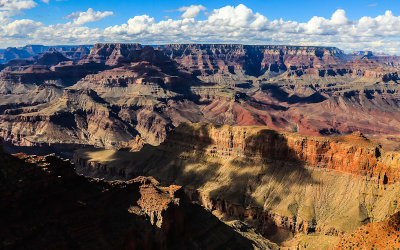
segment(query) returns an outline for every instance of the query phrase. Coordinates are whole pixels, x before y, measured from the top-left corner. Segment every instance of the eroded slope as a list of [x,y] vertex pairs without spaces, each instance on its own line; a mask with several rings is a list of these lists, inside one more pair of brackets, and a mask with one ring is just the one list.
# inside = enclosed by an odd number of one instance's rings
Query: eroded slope
[[335,138],[302,136],[294,133],[278,132],[261,127],[241,127],[217,126],[206,124],[183,124],[173,131],[161,145],[157,147],[147,145],[139,152],[88,150],[77,151],[74,157],[78,172],[88,175],[113,179],[128,179],[138,175],[151,175],[165,183],[174,183],[183,186],[191,199],[213,211],[225,220],[240,219],[254,226],[266,237],[282,244],[298,233],[309,234],[313,232],[334,237],[346,232],[350,232],[369,222],[382,221],[396,211],[400,188],[398,180],[399,154],[383,151],[379,145],[359,133]]

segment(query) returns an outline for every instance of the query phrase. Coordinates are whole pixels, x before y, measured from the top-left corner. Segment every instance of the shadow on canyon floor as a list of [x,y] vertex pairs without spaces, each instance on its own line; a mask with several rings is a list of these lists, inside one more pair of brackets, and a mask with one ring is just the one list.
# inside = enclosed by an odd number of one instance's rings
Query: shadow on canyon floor
[[[212,155],[206,152],[207,147],[216,144],[211,137],[207,125],[202,125],[199,129],[195,129],[191,126],[183,124],[179,127],[179,131],[172,131],[167,137],[166,141],[159,146],[146,146],[138,152],[113,152],[105,164],[106,174],[93,177],[130,179],[141,175],[154,177],[165,185],[174,184],[196,189],[206,187],[210,192],[211,197],[229,199],[239,204],[246,205],[263,205],[251,195],[261,186],[266,186],[270,182],[279,183],[286,187],[283,193],[273,198],[271,202],[279,203],[284,195],[290,192],[290,188],[296,185],[301,186],[319,183],[313,179],[309,169],[305,168],[306,163],[299,158],[294,150],[289,146],[286,137],[276,131],[265,129],[259,131],[245,140],[244,157],[232,157],[224,156],[218,160],[214,160]],[[90,152],[84,152],[82,157],[90,159]]]
[[56,155],[62,158],[71,159],[73,158],[73,154],[74,150],[82,148],[91,149],[95,146],[85,144],[63,143],[54,143],[50,144],[46,143],[39,143],[34,146],[19,146],[15,145],[8,141],[3,141],[4,149],[5,153],[13,154],[22,152],[31,155],[38,155],[42,156],[54,153]]
[[271,93],[274,98],[281,102],[285,102],[289,104],[293,104],[300,103],[308,104],[319,103],[325,101],[327,98],[317,92],[309,96],[305,97],[301,97],[295,94],[290,96],[288,95],[290,94],[281,89],[278,85],[270,84],[263,84],[261,87],[262,91],[267,93]]
[[62,161],[54,156],[46,158],[47,167],[43,167],[0,152],[1,169],[0,174],[0,212],[7,215],[0,223],[0,245],[2,249],[44,248],[49,249],[206,249],[216,249],[220,248],[237,249],[252,249],[252,242],[221,222],[213,215],[199,206],[183,200],[179,206],[171,206],[162,217],[166,224],[159,228],[151,224],[146,215],[136,215],[128,210],[132,206],[138,206],[137,202],[140,197],[139,188],[139,183],[115,185],[100,181],[95,181],[76,175],[70,163]]

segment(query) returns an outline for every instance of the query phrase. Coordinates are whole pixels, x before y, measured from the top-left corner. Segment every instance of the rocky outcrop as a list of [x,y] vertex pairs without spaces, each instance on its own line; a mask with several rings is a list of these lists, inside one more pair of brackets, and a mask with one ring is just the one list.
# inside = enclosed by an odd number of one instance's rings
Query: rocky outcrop
[[127,142],[136,137],[136,132],[128,125],[119,119],[104,100],[93,90],[76,90],[70,89],[64,91],[63,96],[52,102],[45,104],[47,107],[39,111],[26,109],[14,110],[13,113],[2,116],[2,123],[0,130],[4,139],[18,146],[28,146],[41,144],[58,144],[62,143],[80,145],[96,145],[102,147],[117,147],[121,144]]
[[[82,59],[87,56],[90,52],[90,47],[88,46],[80,46],[78,47],[73,47],[68,51],[61,51],[62,54],[69,59],[74,60],[78,60]],[[52,51],[57,51],[56,47],[55,49],[49,50]]]
[[50,52],[46,52],[43,54],[39,55],[35,63],[35,64],[42,65],[53,66],[58,64],[61,62],[68,61],[71,59],[66,58],[62,53],[54,51]]
[[203,80],[207,81],[233,84],[238,80],[244,81],[251,80],[255,77],[259,79],[266,79],[273,78],[280,75],[293,80],[310,77],[318,79],[340,78],[345,77],[373,79],[386,82],[399,80],[392,75],[397,73],[398,57],[376,56],[363,56],[347,55],[342,51],[336,48],[324,47],[289,46],[255,46],[220,44],[175,44],[162,47],[163,51],[183,67],[193,72]]
[[361,227],[355,231],[342,236],[338,244],[333,249],[374,249],[384,249],[389,247],[396,248],[400,248],[400,216],[399,211],[386,220],[381,222],[374,223],[370,223]]
[[[71,164],[53,156],[38,157],[21,154],[7,155],[0,153],[1,166],[0,171],[0,211],[7,215],[0,223],[0,245],[2,249],[28,248],[73,249],[81,248],[118,249],[216,249],[224,248],[235,249],[254,249],[260,244],[242,236],[232,228],[226,225],[197,205],[190,204],[179,186],[161,187],[154,178],[140,177],[126,182],[118,181],[111,182],[83,177],[76,174]],[[264,239],[263,246],[272,249],[275,245]]]
[[120,61],[126,59],[132,52],[136,50],[141,49],[141,44],[121,44],[107,43],[105,44],[96,44],[92,47],[90,52],[88,56],[82,59],[81,63],[95,62],[96,63],[102,63],[106,65],[112,66],[119,65]]
[[[0,134],[6,141],[6,152],[13,152],[46,149],[39,153],[55,152],[69,158],[74,149],[88,147],[77,151],[74,158],[78,173],[111,180],[122,179],[132,182],[121,182],[117,185],[133,186],[143,191],[130,209],[149,219],[141,227],[151,226],[157,242],[163,246],[169,242],[159,230],[175,228],[167,218],[182,219],[181,202],[187,198],[200,204],[235,228],[242,236],[259,232],[278,243],[290,240],[293,235],[314,233],[334,237],[355,230],[366,223],[382,221],[396,211],[399,192],[399,153],[387,150],[399,148],[400,138],[400,97],[397,58],[367,52],[349,56],[335,48],[295,46],[263,46],[196,44],[188,45],[169,45],[155,48],[138,44],[96,44],[90,52],[84,47],[69,50],[68,54],[56,49],[38,56],[9,62],[0,74]],[[154,183],[154,179],[141,178],[137,176],[153,176],[165,186],[176,185],[166,188]],[[206,122],[214,124],[191,124],[186,122]],[[93,149],[94,145],[108,150]]]

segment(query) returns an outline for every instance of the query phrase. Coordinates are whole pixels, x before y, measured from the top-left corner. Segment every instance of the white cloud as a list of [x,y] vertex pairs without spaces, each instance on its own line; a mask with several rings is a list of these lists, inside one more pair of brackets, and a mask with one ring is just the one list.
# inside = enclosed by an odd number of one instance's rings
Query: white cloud
[[36,22],[32,20],[27,19],[23,19],[21,20],[17,20],[10,23],[6,25],[1,27],[2,35],[4,35],[10,37],[25,37],[25,34],[30,34],[43,25],[39,22]]
[[180,16],[183,18],[194,18],[198,16],[201,11],[205,11],[207,9],[202,5],[192,5],[188,6],[184,6],[178,9],[178,11],[183,12],[185,12]]
[[49,2],[49,0],[40,0],[43,2],[48,4]]
[[334,25],[344,25],[349,24],[349,21],[347,17],[346,16],[346,12],[344,10],[340,9],[336,11],[335,11],[332,16],[330,22]]
[[227,6],[210,11],[205,21],[194,18],[203,10],[188,12],[191,6],[185,9],[180,19],[165,19],[158,21],[154,17],[147,15],[134,16],[125,23],[103,29],[81,26],[88,22],[92,22],[113,14],[112,12],[102,12],[89,9],[85,12],[75,12],[69,16],[73,21],[68,23],[51,25],[47,26],[32,20],[10,20],[9,16],[0,14],[0,38],[3,46],[10,46],[23,45],[27,43],[48,44],[92,44],[98,42],[140,42],[145,44],[184,43],[231,43],[254,44],[282,44],[305,45],[335,46],[348,51],[357,50],[373,50],[391,53],[400,53],[400,16],[395,16],[390,10],[376,17],[366,16],[356,20],[350,20],[343,9],[335,11],[330,18],[316,16],[305,22],[298,22],[294,20],[270,20],[265,16],[252,10],[242,4],[235,6]]
[[5,10],[9,11],[22,10],[30,9],[36,6],[36,2],[35,2],[32,0],[0,0],[0,10]]
[[236,7],[230,6],[226,6],[220,9],[214,10],[210,15],[208,19],[209,24],[228,26],[237,27],[241,27],[245,26],[255,18],[254,14],[251,9],[248,8],[242,4],[240,4]]
[[[33,8],[38,4],[32,0],[0,0],[0,25],[6,25],[14,21],[10,18],[13,16],[21,14],[21,11]],[[1,39],[1,34],[0,37]]]
[[67,16],[68,19],[73,19],[75,24],[80,25],[90,22],[95,22],[100,20],[106,17],[115,14],[111,11],[106,11],[102,12],[98,11],[95,11],[91,8],[90,8],[85,12],[75,12]]

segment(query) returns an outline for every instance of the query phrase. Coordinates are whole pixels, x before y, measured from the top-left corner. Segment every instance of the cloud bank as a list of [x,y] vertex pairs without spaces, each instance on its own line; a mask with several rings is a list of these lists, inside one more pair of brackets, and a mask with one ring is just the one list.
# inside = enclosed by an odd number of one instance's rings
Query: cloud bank
[[18,11],[35,7],[36,3],[30,0],[0,0],[0,38],[3,42],[3,46],[9,46],[22,45],[27,43],[46,44],[90,44],[98,42],[140,42],[146,44],[184,43],[231,43],[254,44],[280,44],[334,46],[350,51],[355,50],[372,50],[393,53],[400,53],[400,16],[396,16],[390,11],[375,17],[365,16],[357,20],[349,20],[344,10],[338,9],[328,18],[315,16],[307,22],[298,22],[294,20],[270,20],[265,16],[256,12],[242,4],[235,6],[227,6],[212,10],[203,21],[198,18],[199,13],[207,8],[201,5],[194,5],[180,8],[179,11],[183,12],[180,18],[156,21],[154,17],[147,15],[134,16],[122,24],[108,27],[103,29],[86,27],[85,23],[94,22],[114,14],[110,11],[96,11],[90,8],[84,12],[75,12],[68,16],[73,21],[46,26],[33,20],[26,19],[14,20],[10,18],[12,11]]

